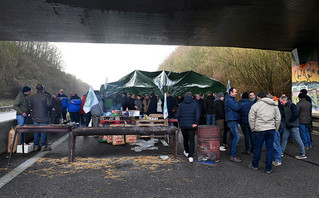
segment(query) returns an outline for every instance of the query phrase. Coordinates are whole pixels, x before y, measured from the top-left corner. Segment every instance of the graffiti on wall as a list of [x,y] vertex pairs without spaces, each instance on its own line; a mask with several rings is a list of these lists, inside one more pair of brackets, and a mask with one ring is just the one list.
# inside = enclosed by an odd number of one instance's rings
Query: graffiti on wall
[[308,61],[307,63],[298,65],[294,65],[292,68],[292,100],[294,103],[298,103],[298,93],[299,95],[301,89],[306,89],[308,92],[309,97],[312,99],[313,111],[319,113],[319,107],[318,103],[319,99],[319,72],[318,61]]

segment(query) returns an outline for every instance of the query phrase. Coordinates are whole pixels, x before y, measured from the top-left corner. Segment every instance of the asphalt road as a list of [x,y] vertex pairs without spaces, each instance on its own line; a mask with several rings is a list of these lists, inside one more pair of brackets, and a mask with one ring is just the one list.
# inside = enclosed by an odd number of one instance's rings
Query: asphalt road
[[7,112],[0,112],[0,122],[11,120],[16,118],[16,111],[11,111]]
[[[251,162],[252,156],[240,154],[244,144],[242,136],[237,150],[243,162],[237,164],[228,160],[228,152],[221,153],[221,161],[214,166],[202,164],[196,161],[191,164],[182,154],[182,144],[179,145],[179,160],[172,160],[172,147],[165,147],[158,143],[159,150],[145,151],[138,153],[131,150],[131,145],[114,146],[104,143],[99,143],[95,137],[78,137],[76,148],[76,161],[70,165],[67,164],[67,140],[61,144],[0,189],[0,197],[131,197],[235,197],[319,197],[318,183],[319,167],[319,147],[317,147],[319,140],[318,135],[313,138],[315,144],[313,149],[307,150],[308,159],[304,161],[294,159],[292,156],[298,154],[298,147],[296,142],[288,144],[282,167],[273,167],[273,173],[267,175],[264,171],[264,162],[265,152],[263,152],[259,171],[248,170],[247,165]],[[35,151],[23,157],[19,153],[13,156],[12,165],[9,170],[5,169],[7,161],[6,155],[0,155],[0,177],[6,174],[27,159],[33,156]],[[53,142],[62,136],[57,134],[49,134],[48,139]],[[160,159],[159,155],[169,155],[170,159],[166,161]]]

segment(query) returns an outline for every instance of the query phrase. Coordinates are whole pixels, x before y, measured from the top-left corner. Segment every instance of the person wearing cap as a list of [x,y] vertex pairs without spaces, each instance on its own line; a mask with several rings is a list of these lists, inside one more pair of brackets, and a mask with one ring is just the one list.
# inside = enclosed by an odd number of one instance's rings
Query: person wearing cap
[[230,160],[237,163],[241,162],[241,160],[236,155],[237,145],[240,139],[238,131],[238,123],[240,119],[240,113],[241,107],[237,102],[235,99],[237,95],[237,89],[236,89],[232,87],[229,89],[229,93],[230,94],[226,95],[225,106],[225,121],[226,119],[227,126],[230,130],[231,134],[230,141]]
[[[41,85],[36,85],[37,93],[31,96],[30,99],[30,109],[32,113],[32,118],[35,126],[36,125],[45,125],[49,124],[51,119],[50,115],[50,111],[52,108],[52,101],[50,97],[45,93],[43,93],[43,86]],[[39,143],[39,138],[40,134],[38,133],[34,133],[34,145],[35,145],[34,149],[35,151],[39,150],[41,146],[41,151],[47,151],[51,150],[51,148],[47,146],[46,141],[47,133],[43,132],[41,134],[41,145]]]
[[240,123],[239,121],[245,140],[245,151],[242,151],[243,154],[250,154],[253,150],[254,144],[254,140],[252,137],[252,132],[249,126],[248,117],[248,115],[252,105],[255,103],[249,99],[249,94],[248,92],[244,92],[242,95],[242,101],[238,104],[241,106],[240,115]]
[[[220,133],[221,135],[223,131],[224,133],[225,119],[225,113],[224,98],[224,94],[220,92],[216,94],[216,98],[214,102],[215,120],[216,126],[220,128]],[[224,145],[221,145],[220,147],[220,151],[226,151],[226,149]]]
[[67,111],[66,111],[68,103],[68,97],[65,93],[64,95],[64,90],[62,89],[60,89],[58,93],[57,98],[60,99],[62,106],[62,116],[63,122],[66,122],[67,121],[66,117]]
[[312,144],[310,140],[310,133],[308,129],[307,125],[309,125],[311,120],[311,116],[312,106],[310,102],[306,100],[306,95],[303,93],[299,93],[298,98],[299,98],[299,102],[297,104],[297,108],[299,112],[299,123],[300,123],[299,127],[300,135],[305,147],[305,149],[308,149],[312,147]]
[[215,98],[211,93],[211,91],[208,91],[207,94],[207,98],[205,99],[204,106],[204,110],[206,114],[206,125],[211,125],[209,124],[215,125],[214,102]]
[[[13,104],[13,108],[16,110],[16,114],[17,124],[20,126],[22,126],[26,124],[28,119],[28,116],[30,112],[29,106],[28,95],[30,94],[31,90],[31,88],[27,86],[24,86],[22,90],[16,97]],[[20,133],[21,139],[21,144],[24,139],[24,143],[25,141],[25,137],[24,133]]]
[[67,108],[68,112],[70,113],[71,123],[72,121],[75,125],[79,126],[80,119],[80,115],[79,113],[81,109],[82,100],[81,99],[76,93],[75,91],[71,91],[71,96],[68,103]]
[[300,154],[294,157],[297,159],[306,159],[307,157],[305,151],[304,145],[301,139],[299,129],[300,124],[299,121],[299,113],[297,108],[295,104],[290,101],[287,96],[281,96],[280,101],[280,102],[284,107],[284,112],[286,121],[285,126],[284,133],[282,139],[282,143],[281,147],[282,151],[282,157],[285,150],[287,143],[288,137],[292,132],[298,144],[300,149]]
[[266,91],[260,91],[257,95],[257,101],[251,108],[248,115],[249,121],[249,126],[253,132],[254,144],[253,158],[252,162],[247,166],[253,170],[258,170],[261,153],[264,141],[266,144],[266,156],[265,169],[266,173],[272,173],[273,146],[274,138],[275,131],[279,130],[281,118],[277,103],[267,96]]

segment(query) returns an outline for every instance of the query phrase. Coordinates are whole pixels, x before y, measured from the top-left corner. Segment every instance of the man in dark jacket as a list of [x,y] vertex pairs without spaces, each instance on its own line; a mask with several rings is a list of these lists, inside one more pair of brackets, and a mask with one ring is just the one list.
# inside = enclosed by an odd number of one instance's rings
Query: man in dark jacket
[[300,150],[300,155],[295,156],[296,159],[306,159],[307,157],[305,152],[304,145],[301,139],[299,129],[299,113],[297,108],[295,104],[290,101],[286,96],[282,96],[280,99],[280,103],[284,106],[284,112],[286,121],[285,126],[284,132],[282,140],[282,144],[281,149],[282,149],[282,153],[284,153],[287,143],[288,137],[290,133],[293,133],[296,140],[299,146]]
[[172,96],[171,92],[168,92],[167,95],[167,103],[168,117],[169,119],[174,118],[174,113],[175,115],[178,105],[178,104],[174,98]]
[[[28,119],[28,116],[30,112],[29,105],[29,101],[27,97],[30,93],[31,92],[31,88],[27,86],[24,86],[22,90],[17,96],[14,101],[13,107],[16,111],[16,115],[17,123],[19,126],[22,126],[26,124]],[[21,141],[22,144],[23,139],[25,143],[25,137],[24,133],[20,133]]]
[[[221,135],[224,131],[225,127],[225,113],[224,98],[224,94],[220,92],[221,93],[217,93],[217,96],[214,102],[215,119],[216,127],[217,125],[220,129],[220,133]],[[220,146],[220,151],[226,151],[226,149],[224,145]]]
[[157,112],[157,95],[156,97],[155,93],[152,92],[150,95],[151,96],[150,101],[149,107],[148,108],[147,115],[154,114],[158,113]]
[[199,124],[202,125],[206,124],[206,122],[204,114],[205,113],[204,108],[204,100],[202,99],[201,98],[199,94],[196,94],[195,96],[195,100],[198,104],[200,109],[200,120]]
[[[302,89],[301,88],[300,93],[303,93],[305,95],[305,99],[309,102],[310,102],[311,106],[311,115],[310,119],[312,116],[312,103],[313,105],[312,100],[307,94],[307,90],[306,89]],[[308,129],[310,136],[310,140],[312,144],[312,134],[311,136],[313,126],[311,118],[309,124],[306,125]]]
[[241,152],[244,154],[250,154],[250,152],[253,152],[254,144],[254,142],[252,136],[252,132],[249,126],[248,117],[248,115],[252,105],[255,103],[249,99],[249,94],[248,92],[244,92],[242,95],[242,101],[238,104],[241,106],[240,117],[240,123],[239,121],[245,140],[245,151]]
[[60,89],[58,93],[57,98],[60,99],[62,106],[62,117],[64,122],[68,121],[67,120],[66,117],[67,111],[66,111],[68,103],[68,97],[65,93],[64,95],[64,90],[62,89]]
[[298,97],[299,99],[299,103],[298,101],[297,106],[299,113],[299,123],[300,123],[299,127],[300,135],[305,147],[305,149],[308,149],[312,147],[312,144],[310,140],[310,133],[307,126],[310,122],[311,120],[311,116],[312,106],[310,102],[306,100],[306,98],[305,94],[301,93],[299,93]]
[[195,147],[195,132],[199,123],[200,116],[200,112],[198,104],[192,99],[192,94],[191,92],[187,92],[185,97],[184,102],[181,103],[178,109],[177,115],[178,121],[179,119],[179,124],[182,131],[184,143],[184,154],[189,160],[192,164],[193,160]]
[[[30,109],[32,113],[32,118],[34,122],[34,125],[45,125],[49,124],[51,118],[50,117],[50,111],[52,108],[52,102],[49,96],[45,93],[43,93],[43,89],[42,85],[36,85],[37,93],[31,96],[30,101]],[[47,133],[41,133],[41,151],[48,151],[52,149],[46,145],[46,139]],[[36,151],[40,149],[39,142],[39,133],[34,133],[34,144],[35,146],[34,150]]]
[[230,144],[230,160],[234,162],[241,162],[241,160],[237,157],[236,156],[236,151],[238,142],[239,142],[238,123],[240,119],[240,115],[239,113],[241,109],[241,106],[236,102],[235,98],[237,95],[237,89],[233,88],[229,88],[229,93],[226,97],[225,106],[225,114],[227,126],[229,127],[231,133]]
[[215,126],[215,122],[214,107],[214,102],[215,98],[214,97],[209,90],[207,93],[207,98],[205,100],[205,109],[204,107],[206,114],[206,125],[210,125],[211,122],[213,126],[214,124]]
[[60,118],[62,110],[62,106],[61,101],[57,98],[57,94],[55,93],[53,93],[52,96],[52,103],[53,105],[51,115],[51,124],[59,124],[60,122]]

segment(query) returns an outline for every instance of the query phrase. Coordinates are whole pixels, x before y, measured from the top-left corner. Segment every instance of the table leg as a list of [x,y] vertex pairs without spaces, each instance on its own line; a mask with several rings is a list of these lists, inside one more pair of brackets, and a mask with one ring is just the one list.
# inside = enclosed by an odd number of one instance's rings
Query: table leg
[[175,159],[177,159],[178,144],[178,130],[175,130],[174,134],[173,143],[173,154]]
[[26,135],[22,133],[22,155],[24,158],[24,136]]
[[15,130],[14,139],[13,140],[10,152],[10,154],[7,167],[8,169],[9,167],[12,155],[15,142],[17,133],[16,128]]
[[71,162],[75,161],[74,160],[75,146],[76,137],[72,132],[71,137]]
[[68,164],[70,164],[70,154],[71,150],[70,152],[71,148],[71,132],[69,132],[68,135]]

